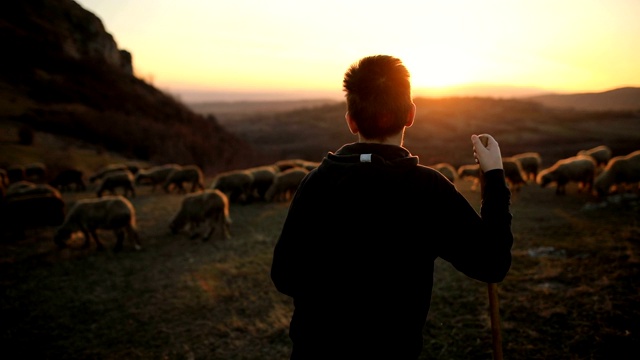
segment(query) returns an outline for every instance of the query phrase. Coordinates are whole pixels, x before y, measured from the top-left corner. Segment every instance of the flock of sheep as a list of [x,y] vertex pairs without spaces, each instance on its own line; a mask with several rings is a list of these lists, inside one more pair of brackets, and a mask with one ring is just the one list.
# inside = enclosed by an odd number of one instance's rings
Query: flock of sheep
[[[136,227],[136,211],[129,199],[136,196],[136,187],[151,186],[151,191],[176,192],[183,195],[181,205],[168,226],[173,234],[189,229],[192,238],[199,236],[195,229],[204,228],[203,240],[210,239],[216,231],[223,240],[231,237],[229,207],[231,203],[248,203],[256,201],[289,201],[303,177],[320,163],[300,159],[279,161],[273,164],[218,173],[209,185],[205,187],[203,173],[197,165],[166,164],[142,169],[132,165],[110,164],[88,177],[89,183],[97,183],[96,196],[76,200],[67,210],[61,192],[87,190],[83,172],[74,169],[62,170],[48,183],[46,165],[39,163],[0,169],[0,220],[4,228],[19,231],[29,227],[56,226],[54,241],[61,248],[65,246],[74,233],[83,233],[85,247],[93,240],[99,249],[104,248],[97,235],[97,230],[112,230],[116,237],[115,251],[121,250],[125,239],[129,239],[136,249],[141,249],[141,244]],[[591,149],[579,151],[575,156],[559,160],[548,168],[541,168],[542,160],[538,152],[529,152],[502,158],[507,182],[512,191],[519,191],[521,187],[534,182],[543,188],[555,182],[557,195],[565,195],[567,183],[576,182],[581,190],[601,199],[612,193],[630,190],[638,192],[640,181],[640,150],[621,156],[612,157],[612,151],[606,146],[599,146]],[[430,165],[453,182],[463,179],[473,181],[472,190],[476,190],[479,183],[479,168],[477,164],[463,165],[457,169],[448,163]]]
[[[529,152],[503,158],[503,166],[507,183],[512,191],[518,191],[526,184],[533,182],[542,187],[546,187],[552,184],[556,185],[555,194],[560,195],[566,194],[566,186],[570,183],[577,183],[579,190],[592,194],[595,198],[604,199],[607,195],[632,190],[637,192],[640,184],[640,149],[625,155],[612,157],[612,150],[604,144],[587,150],[581,150],[574,156],[558,160],[551,166],[547,168],[541,168],[542,160],[540,154],[536,152]],[[468,179],[473,181],[472,190],[476,190],[479,183],[479,168],[477,164],[462,165],[457,170],[452,166],[446,163],[432,165],[452,181],[458,179]]]
[[0,226],[14,231],[19,234],[28,227],[57,226],[53,241],[60,247],[65,247],[74,233],[83,233],[85,248],[93,240],[99,249],[105,248],[98,237],[98,230],[112,230],[116,237],[115,251],[120,251],[126,238],[138,249],[142,248],[136,226],[136,211],[130,200],[136,196],[136,187],[151,186],[151,192],[162,190],[167,193],[176,192],[184,196],[180,206],[168,227],[175,234],[184,230],[190,230],[192,238],[198,236],[197,229],[205,228],[202,240],[209,240],[217,231],[222,239],[231,238],[229,207],[232,202],[245,203],[256,201],[286,201],[290,199],[303,177],[319,163],[298,159],[279,161],[273,164],[246,169],[229,171],[217,174],[206,188],[202,170],[196,165],[167,164],[141,169],[134,165],[110,164],[92,174],[88,179],[91,184],[97,183],[95,196],[80,199],[70,204],[68,210],[61,193],[69,191],[87,191],[83,172],[73,169],[61,171],[48,183],[46,166],[42,163],[15,166],[0,170]]

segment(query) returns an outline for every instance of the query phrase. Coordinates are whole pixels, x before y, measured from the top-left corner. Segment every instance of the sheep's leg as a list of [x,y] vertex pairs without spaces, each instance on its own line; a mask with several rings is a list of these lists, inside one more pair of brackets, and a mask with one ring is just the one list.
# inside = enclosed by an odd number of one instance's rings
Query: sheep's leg
[[117,229],[113,231],[115,235],[117,240],[114,249],[115,252],[119,252],[123,249],[123,245],[125,234],[124,230],[122,229]]
[[125,230],[129,239],[133,241],[134,247],[136,250],[140,250],[142,248],[138,233],[137,232],[132,226],[129,226],[125,228]]
[[94,229],[90,230],[89,231],[90,235],[91,235],[96,243],[97,249],[100,251],[104,250],[104,247],[102,243],[101,243],[97,234],[97,231]]
[[208,241],[215,232],[216,231],[216,227],[211,221],[209,224],[209,229],[205,234],[203,237],[203,241]]
[[88,230],[83,229],[82,231],[84,238],[84,243],[82,246],[82,248],[88,248],[90,244],[91,239],[91,235]]

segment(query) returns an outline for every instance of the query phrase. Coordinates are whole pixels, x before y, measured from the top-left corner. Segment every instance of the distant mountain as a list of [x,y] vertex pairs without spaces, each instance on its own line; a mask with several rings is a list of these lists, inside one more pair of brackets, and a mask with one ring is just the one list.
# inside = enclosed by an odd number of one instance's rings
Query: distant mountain
[[3,52],[0,62],[0,121],[18,123],[36,130],[85,140],[98,148],[118,152],[123,155],[153,162],[195,163],[210,171],[233,167],[252,158],[250,145],[222,127],[213,116],[204,116],[196,113],[174,97],[164,93],[145,81],[136,77],[132,64],[132,53],[119,48],[98,17],[71,0],[30,0],[26,1],[4,1],[0,3],[0,42]]
[[544,95],[529,97],[524,99],[536,102],[548,107],[561,108],[570,108],[578,110],[594,110],[601,111],[612,110],[616,111],[621,110],[640,110],[640,88],[636,87],[625,87],[603,92],[595,93],[559,94]]

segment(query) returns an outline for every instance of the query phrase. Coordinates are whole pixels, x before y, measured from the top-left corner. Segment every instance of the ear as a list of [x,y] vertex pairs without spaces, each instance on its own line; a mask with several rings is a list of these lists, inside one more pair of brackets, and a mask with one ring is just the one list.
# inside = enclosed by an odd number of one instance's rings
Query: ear
[[349,112],[346,112],[345,117],[347,124],[351,133],[355,135],[359,133],[359,130],[357,125],[353,119],[351,117]]
[[416,107],[415,103],[412,103],[412,106],[410,111],[408,115],[407,121],[405,125],[407,127],[411,127],[414,122],[416,111]]

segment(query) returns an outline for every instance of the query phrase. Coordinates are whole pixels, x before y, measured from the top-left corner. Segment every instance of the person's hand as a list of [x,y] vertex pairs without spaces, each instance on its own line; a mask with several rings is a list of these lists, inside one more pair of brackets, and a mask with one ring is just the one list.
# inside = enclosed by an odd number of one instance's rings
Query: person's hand
[[[481,170],[485,172],[496,169],[502,169],[503,167],[502,159],[500,149],[496,140],[490,134],[483,134],[479,135],[473,134],[471,137],[471,141],[473,146],[475,162],[479,164]],[[483,143],[481,137],[486,138],[486,147]]]

